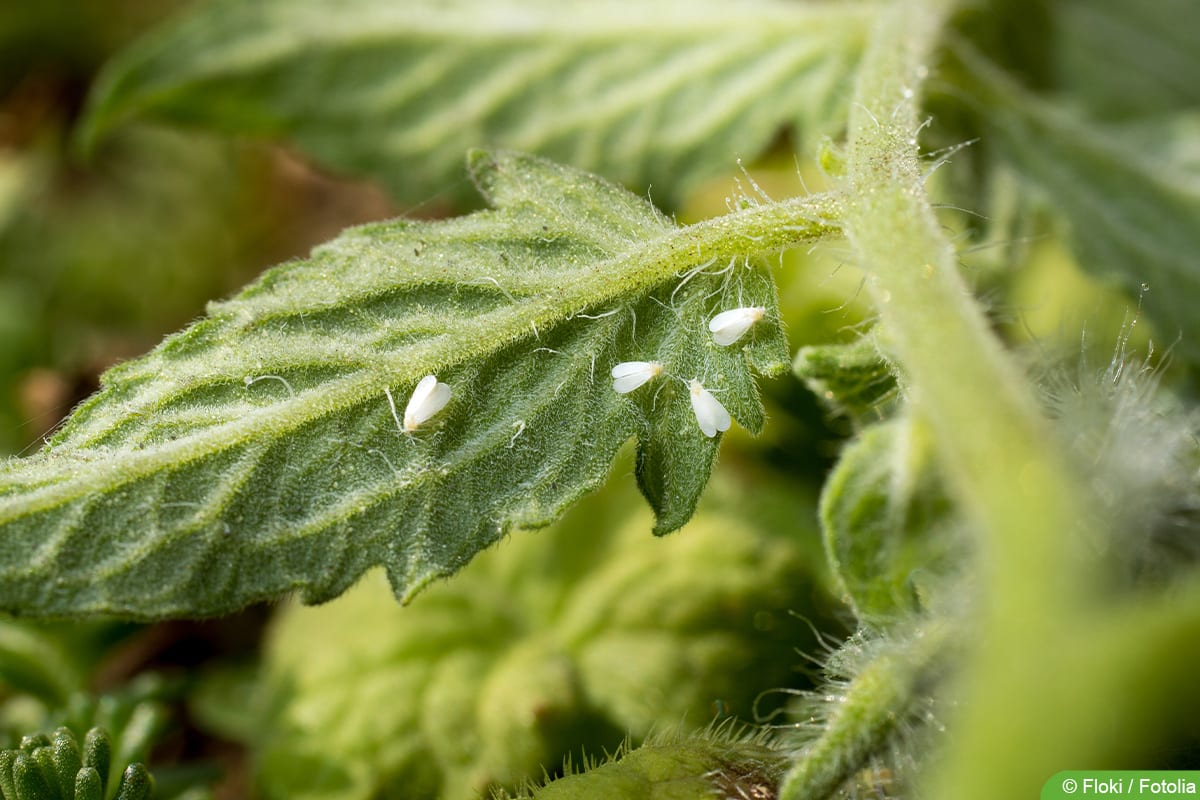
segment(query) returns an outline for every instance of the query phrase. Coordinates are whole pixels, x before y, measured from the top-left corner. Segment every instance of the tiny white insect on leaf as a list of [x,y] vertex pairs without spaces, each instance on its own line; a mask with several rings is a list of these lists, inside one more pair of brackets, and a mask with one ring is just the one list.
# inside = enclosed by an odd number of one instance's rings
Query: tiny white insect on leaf
[[716,343],[723,346],[731,345],[737,341],[758,321],[765,315],[766,309],[762,307],[742,307],[721,312],[712,318],[709,323],[709,329]]
[[661,374],[664,368],[659,362],[651,362],[634,361],[619,363],[612,368],[611,374],[614,379],[613,388],[617,393],[624,394],[631,392]]
[[451,388],[446,384],[440,383],[434,375],[427,375],[417,384],[405,409],[403,425],[405,432],[412,432],[435,415],[446,406],[451,396]]
[[718,431],[722,432],[728,430],[731,424],[731,418],[728,412],[720,402],[695,379],[689,382],[690,399],[700,430],[708,437],[714,437]]

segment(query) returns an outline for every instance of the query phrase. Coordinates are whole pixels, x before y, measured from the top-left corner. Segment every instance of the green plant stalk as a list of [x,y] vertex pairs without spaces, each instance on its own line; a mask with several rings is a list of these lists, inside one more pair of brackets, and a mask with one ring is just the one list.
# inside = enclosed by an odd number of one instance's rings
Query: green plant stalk
[[[946,759],[932,778],[930,797],[1008,800],[1014,797],[1035,797],[1049,776],[1063,769],[1151,765],[1177,754],[1163,748],[1194,735],[1193,723],[1200,708],[1200,688],[1195,683],[1196,657],[1194,642],[1200,640],[1200,575],[1194,574],[1158,594],[1132,598],[1132,602],[1093,608],[1092,613],[1067,616],[1046,610],[1055,625],[1038,627],[1039,637],[1018,641],[1010,636],[984,649],[971,677],[967,713],[957,721]],[[1000,654],[1004,646],[1026,648]]]
[[[897,355],[909,403],[930,424],[948,488],[978,532],[978,569],[982,599],[979,637],[964,679],[965,707],[956,724],[956,736],[932,797],[1004,797],[1004,773],[1020,758],[1019,725],[1009,737],[1004,755],[986,750],[997,743],[992,731],[1021,687],[1022,679],[1003,674],[1015,653],[1035,655],[1087,596],[1079,544],[1087,516],[1086,493],[1042,415],[1025,378],[1005,354],[958,273],[954,249],[942,233],[926,195],[917,145],[919,128],[917,100],[930,57],[952,3],[948,0],[897,3],[881,18],[863,62],[850,119],[847,164],[849,195],[845,216],[846,231],[862,267],[891,350]],[[1008,691],[999,690],[996,680],[1013,684]]]
[[899,3],[883,17],[864,60],[850,122],[847,169],[850,192],[845,213],[846,231],[863,269],[889,345],[899,358],[909,402],[931,424],[946,477],[961,506],[982,534],[981,568],[997,615],[1025,620],[1048,599],[1044,594],[1004,591],[1016,577],[1073,592],[1057,573],[1070,546],[1068,533],[1078,527],[1086,504],[1064,456],[1059,452],[1023,375],[1008,359],[958,273],[954,250],[942,233],[926,195],[917,146],[917,97],[930,53],[950,4],[949,0]]
[[859,672],[841,696],[820,737],[804,749],[802,756],[785,778],[780,791],[780,800],[809,800],[828,797],[867,763],[905,723],[919,699],[927,693],[932,676],[946,659],[946,652],[960,632],[957,626],[944,621],[938,621],[891,645]]

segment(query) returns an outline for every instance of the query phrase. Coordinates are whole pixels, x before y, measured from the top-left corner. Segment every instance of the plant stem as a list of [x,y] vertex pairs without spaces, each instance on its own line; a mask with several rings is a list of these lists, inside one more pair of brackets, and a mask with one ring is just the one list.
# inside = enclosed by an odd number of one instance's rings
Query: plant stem
[[[951,0],[899,1],[879,20],[861,66],[849,126],[845,227],[877,309],[886,343],[898,359],[908,402],[932,427],[942,469],[957,503],[979,535],[977,568],[982,592],[981,635],[967,679],[967,704],[950,758],[942,797],[990,797],[978,747],[1011,696],[994,688],[978,692],[1003,666],[1006,648],[1041,641],[1057,624],[1052,615],[1078,606],[1084,587],[1074,556],[1087,508],[1086,494],[1057,443],[1022,373],[1010,362],[958,273],[955,253],[938,224],[924,190],[924,176],[918,156],[918,97],[931,53],[949,11]],[[1014,766],[1005,759],[983,759],[1000,771]]]
[[[1055,585],[1068,535],[1084,516],[1084,495],[1071,476],[1066,458],[1059,452],[1023,375],[1008,359],[958,273],[955,252],[942,233],[925,194],[917,147],[917,93],[927,72],[926,61],[950,4],[948,0],[897,3],[890,14],[884,15],[864,59],[851,118],[847,161],[850,189],[845,212],[846,232],[863,267],[888,343],[899,359],[910,403],[931,423],[945,474],[963,510],[982,534],[981,566],[988,587],[1011,586],[1013,577]],[[1025,598],[996,595],[988,603],[1002,603],[1004,616],[1028,617]]]
[[780,793],[780,800],[813,800],[829,796],[866,763],[908,719],[918,698],[927,693],[931,678],[941,667],[958,631],[956,626],[946,621],[938,621],[891,643],[854,676],[852,682],[836,697],[834,709],[826,721],[821,736],[805,748],[804,756],[787,775]]

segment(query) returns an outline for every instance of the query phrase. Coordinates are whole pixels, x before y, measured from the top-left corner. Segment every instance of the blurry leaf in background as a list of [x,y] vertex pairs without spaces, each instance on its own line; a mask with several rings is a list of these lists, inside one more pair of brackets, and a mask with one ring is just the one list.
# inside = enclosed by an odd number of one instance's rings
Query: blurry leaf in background
[[91,76],[108,54],[180,3],[153,4],[123,0],[101,6],[76,0],[48,0],[42,3],[7,4],[0,11],[0,321],[0,453],[15,451],[49,428],[75,399],[96,368],[126,354],[131,342],[157,339],[163,325],[173,325],[195,314],[207,295],[230,289],[230,276],[199,266],[212,254],[228,264],[228,241],[211,210],[237,193],[238,171],[227,164],[228,147],[181,137],[131,131],[110,143],[90,169],[69,162],[64,143]]
[[[954,159],[967,167],[954,169],[960,183],[953,195],[968,210],[994,220],[997,209],[980,201],[999,176],[1017,176],[1019,218],[1026,220],[1024,229],[1011,228],[1008,236],[1037,238],[1065,234],[1082,269],[1098,283],[1121,287],[1131,317],[1141,305],[1166,347],[1181,339],[1176,351],[1195,364],[1200,355],[1200,263],[1194,256],[1200,249],[1200,95],[1200,52],[1194,32],[1200,28],[1200,5],[1188,0],[1151,0],[1139,4],[1115,0],[1001,0],[964,7],[957,20],[962,38],[952,39],[938,89],[947,95],[935,102],[934,123],[942,146],[974,142]],[[1049,297],[1038,306],[1072,305],[1073,322],[1084,309],[1069,298]],[[1061,224],[1056,231],[1028,223],[1048,216]],[[1088,318],[1088,332],[1096,332],[1096,318]],[[1120,326],[1099,326],[1116,336]],[[994,227],[990,221],[973,227]]]
[[989,0],[961,5],[953,25],[968,40],[1025,87],[1069,99],[1068,104],[1092,118],[1112,123],[1182,111],[1200,105],[1200,49],[1196,45],[1196,31],[1200,29],[1200,6],[1191,0],[1142,0],[1133,4],[1124,0]]
[[575,5],[549,0],[456,2],[369,0],[215,0],[155,33],[111,63],[91,97],[86,136],[92,143],[128,119],[151,119],[288,140],[324,165],[381,180],[403,202],[423,202],[439,191],[463,197],[461,154],[471,147],[504,147],[536,153],[653,192],[656,201],[675,207],[696,180],[758,155],[787,127],[807,142],[841,125],[850,82],[874,8],[870,3],[797,3],[769,0],[676,3],[669,0],[615,0]]
[[[246,213],[237,211],[257,190],[241,188],[248,162],[236,159],[227,145],[169,134],[129,132],[86,174],[61,161],[51,141],[24,153],[24,158],[38,163],[38,180],[25,184],[21,206],[0,232],[0,303],[20,309],[13,336],[0,343],[0,368],[6,390],[0,401],[0,447],[11,451],[48,428],[77,396],[79,377],[93,380],[98,370],[120,357],[132,355],[161,336],[164,327],[175,326],[195,315],[209,297],[226,293],[245,277],[245,263],[234,256],[244,246]],[[36,367],[60,369],[61,390],[41,410],[29,402],[28,371]],[[29,430],[19,427],[40,410],[51,416],[33,420]],[[215,270],[213,264],[234,265]]]
[[17,452],[48,430],[79,399],[94,389],[98,374],[115,361],[146,350],[164,334],[199,314],[208,300],[229,293],[264,265],[296,254],[350,224],[395,213],[365,190],[323,180],[279,155],[198,136],[128,127],[109,139],[85,163],[68,153],[67,140],[88,83],[111,51],[181,4],[119,0],[101,5],[83,0],[48,0],[42,3],[7,4],[0,8],[0,454]]
[[[37,3],[11,3],[0,6],[0,248],[41,227],[37,221],[44,221],[45,196],[56,184],[61,190],[68,181],[61,154],[65,132],[81,104],[92,74],[113,50],[179,4],[173,3],[152,4],[118,0],[101,9],[97,4],[70,0],[48,0]],[[53,346],[48,340],[65,320],[49,319],[45,298],[47,290],[38,284],[61,272],[66,265],[50,265],[41,252],[61,242],[80,242],[87,232],[75,229],[73,215],[47,236],[34,236],[30,251],[17,254],[18,259],[29,262],[18,267],[10,254],[0,255],[0,453],[13,452],[50,426],[65,408],[53,408],[44,420],[34,422],[27,433],[19,429],[27,416],[20,398],[23,369],[50,362]],[[55,394],[48,404],[63,405],[70,380],[42,381],[32,395]],[[82,182],[78,173],[68,180],[73,188]]]
[[0,618],[0,698],[16,692],[29,694],[51,708],[65,704],[72,694],[84,689],[85,677],[79,664],[74,662],[63,643],[51,633],[34,626]]
[[1052,62],[1052,78],[1056,89],[1071,97],[1073,102],[1081,102],[1096,119],[1119,121],[1200,108],[1200,5],[1192,0],[1143,0],[1135,3],[1124,0],[1051,0],[1045,4],[1051,13],[1055,44],[1047,50]]
[[209,139],[161,131],[129,129],[110,142],[85,171],[68,163],[48,145],[16,156],[30,165],[17,207],[0,230],[0,306],[14,312],[0,317],[0,328],[11,334],[0,340],[0,451],[14,451],[53,425],[80,396],[92,390],[99,373],[115,361],[147,350],[167,332],[199,314],[209,300],[229,293],[272,259],[290,257],[350,222],[387,215],[390,209],[356,188],[318,182],[281,159]]
[[[1138,298],[1169,343],[1179,337],[1179,352],[1195,364],[1200,358],[1200,242],[1200,175],[1193,146],[1176,144],[1197,128],[1196,114],[1186,114],[1157,119],[1154,125],[1122,129],[1104,125],[1020,88],[977,58],[967,56],[988,130],[997,143],[1003,157],[1011,160],[1045,201],[1046,207],[1068,223],[1070,240],[1085,271],[1121,285],[1132,300]],[[1142,139],[1150,130],[1154,139]]]
[[[637,741],[664,723],[693,729],[729,715],[751,720],[759,691],[807,684],[792,671],[801,659],[794,650],[815,647],[802,616],[824,620],[830,600],[812,587],[822,568],[811,499],[765,477],[729,473],[715,484],[696,519],[682,533],[659,539],[645,535],[650,516],[636,498],[626,459],[608,488],[581,503],[562,522],[542,532],[516,534],[480,556],[452,581],[434,586],[407,607],[399,607],[377,573],[340,599],[319,607],[290,606],[282,613],[269,637],[265,686],[277,696],[251,744],[258,749],[259,783],[267,797],[314,798],[426,797],[469,798],[489,787],[540,778],[542,767],[552,770],[570,753],[598,755],[617,746],[628,733]],[[245,703],[246,694],[223,690],[199,694],[208,700],[207,719],[232,721],[236,734],[247,734],[245,715],[223,711],[222,704]]]

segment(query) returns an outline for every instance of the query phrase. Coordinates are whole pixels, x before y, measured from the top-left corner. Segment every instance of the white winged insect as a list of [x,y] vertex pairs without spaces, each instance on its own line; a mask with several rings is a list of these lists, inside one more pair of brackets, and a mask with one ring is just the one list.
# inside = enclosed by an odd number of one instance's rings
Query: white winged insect
[[405,409],[403,420],[403,428],[406,433],[411,433],[443,409],[449,401],[451,396],[451,388],[446,384],[440,383],[434,375],[426,375],[416,386]]
[[731,418],[728,412],[720,402],[694,378],[689,383],[690,398],[692,407],[701,431],[708,437],[713,438],[718,431],[725,431],[729,429],[731,424]]
[[711,319],[708,326],[715,342],[720,345],[727,346],[737,342],[757,322],[765,315],[766,309],[762,307],[743,307],[725,311],[718,314]]
[[619,363],[612,368],[613,390],[620,394],[626,394],[633,391],[662,373],[664,369],[662,364],[655,362],[632,361]]

